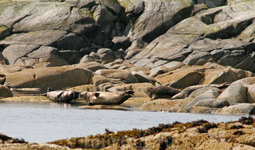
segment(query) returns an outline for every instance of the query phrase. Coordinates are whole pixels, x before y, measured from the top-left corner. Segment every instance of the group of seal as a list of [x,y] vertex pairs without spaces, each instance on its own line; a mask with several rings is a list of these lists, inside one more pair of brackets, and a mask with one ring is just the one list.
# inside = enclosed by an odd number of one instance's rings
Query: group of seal
[[[47,93],[43,94],[43,96],[45,96],[51,100],[57,102],[62,102],[67,103],[71,102],[71,100],[79,98],[83,98],[83,99],[87,104],[92,105],[108,105],[121,104],[131,97],[134,93],[134,91],[130,90],[128,90],[124,92],[99,92],[101,91],[93,92],[86,91],[82,92],[79,92],[63,90],[56,90],[56,91],[50,88],[49,88]],[[225,83],[221,85],[210,84],[212,85],[198,85],[186,88],[182,91],[178,89],[169,86],[147,87],[144,91],[144,93],[148,95],[151,99],[152,100],[160,98],[170,98],[175,99],[187,97],[191,92],[197,89],[205,87],[215,87],[222,88],[227,86],[230,85]]]
[[[78,92],[66,90],[56,90],[49,88],[46,93],[42,94],[42,95],[55,102],[68,103],[69,103],[74,99],[81,98],[89,105],[117,105],[121,104],[131,97],[134,93],[134,91],[130,90],[129,90],[122,92],[103,92],[99,91],[95,92],[84,91],[82,92]],[[180,90],[171,87],[165,86],[161,86],[157,87],[149,87],[144,90],[144,91],[151,99],[152,100],[160,98],[170,98],[180,92]]]
[[89,105],[108,105],[121,104],[128,99],[134,94],[134,91],[129,90],[124,92],[117,92],[119,93],[113,92],[99,92],[101,91],[95,92],[88,92],[90,91],[79,92],[64,90],[54,90],[49,88],[46,93],[42,94],[42,95],[55,102],[68,103],[69,103],[74,99],[81,98]]

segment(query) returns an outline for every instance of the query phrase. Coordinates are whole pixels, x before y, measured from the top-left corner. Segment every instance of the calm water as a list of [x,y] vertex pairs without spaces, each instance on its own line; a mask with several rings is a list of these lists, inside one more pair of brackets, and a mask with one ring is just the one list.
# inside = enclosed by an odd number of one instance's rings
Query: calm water
[[207,120],[211,122],[220,122],[233,121],[239,119],[241,116],[219,115],[191,114],[181,113],[148,112],[140,111],[130,111],[108,110],[93,110],[81,109],[68,105],[52,103],[20,103],[2,102],[0,105],[0,133],[16,138],[23,138],[27,141],[41,143],[62,139],[74,137],[79,137],[104,133],[106,128],[112,131],[126,130],[130,130],[134,128],[141,129],[145,129],[151,127],[156,126],[160,123],[172,123],[175,121],[185,122],[194,121],[201,119]]

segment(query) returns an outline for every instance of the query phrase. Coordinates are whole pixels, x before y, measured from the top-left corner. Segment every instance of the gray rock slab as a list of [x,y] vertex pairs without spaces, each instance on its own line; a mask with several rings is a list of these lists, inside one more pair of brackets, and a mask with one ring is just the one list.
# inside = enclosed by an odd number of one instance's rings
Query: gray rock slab
[[2,53],[5,58],[7,59],[8,63],[8,64],[12,65],[15,64],[18,59],[24,56],[25,56],[30,53],[34,50],[40,47],[38,46],[40,45],[24,45],[15,44],[11,45],[4,49],[3,53]]
[[247,96],[247,88],[241,84],[237,82],[236,82],[234,83],[233,83],[225,90],[219,95],[217,99],[220,100],[226,100],[230,103],[228,104],[237,103],[246,103],[247,101],[246,94]]
[[243,103],[239,103],[241,104],[237,104],[232,106],[221,108],[223,109],[216,113],[222,114],[235,115],[250,115],[255,114],[255,105],[251,104]]

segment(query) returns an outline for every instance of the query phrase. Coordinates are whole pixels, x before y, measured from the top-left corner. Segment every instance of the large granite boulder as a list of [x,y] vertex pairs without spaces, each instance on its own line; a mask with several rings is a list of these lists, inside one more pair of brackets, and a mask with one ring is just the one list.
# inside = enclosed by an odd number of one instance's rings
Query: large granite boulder
[[[194,106],[196,104],[200,102],[201,103],[200,101],[209,100],[215,99],[219,96],[219,92],[215,90],[211,89],[202,94],[194,98],[191,102],[186,105],[183,109],[184,110],[188,112],[191,112],[190,108]],[[206,107],[205,106],[210,104],[207,104],[211,102],[209,101],[205,102],[204,103],[202,106]]]
[[[138,0],[135,4],[139,4],[143,6],[143,11],[141,15],[139,16],[129,32],[128,35],[134,39],[141,39],[147,42],[149,42],[153,40],[158,36],[166,32],[169,28],[173,26],[180,21],[188,16],[191,12],[193,7],[193,4],[191,0],[186,0],[176,1],[170,0],[164,1],[158,0],[152,1],[148,0],[142,1]],[[125,6],[129,6],[132,5],[131,1]],[[167,9],[170,8],[172,9]]]
[[19,65],[27,65],[35,67],[47,67],[58,66],[69,65],[69,63],[67,61],[60,57],[60,52],[55,48],[48,46],[41,46],[41,47],[37,45],[25,45],[13,44],[4,49],[3,54],[7,60],[7,63],[10,65],[16,64]]
[[225,91],[221,93],[217,99],[223,99],[227,100],[230,104],[235,103],[254,103],[255,99],[254,95],[255,91],[254,90],[255,82],[255,78],[253,77],[248,77],[236,81],[229,86]]
[[238,83],[232,83],[225,91],[221,93],[217,99],[221,100],[222,99],[226,100],[230,103],[228,104],[239,103],[246,103],[248,102],[246,97],[247,93],[247,88],[244,86]]
[[92,77],[95,75],[91,71],[84,68],[75,67],[71,66],[64,66],[62,67],[52,67],[49,69],[42,68],[34,69],[26,69],[18,72],[10,73],[6,73],[6,80],[5,85],[15,88],[32,88],[36,87],[41,89],[41,92],[46,92],[47,88],[52,87],[50,88],[57,89],[64,89],[70,87],[86,84],[92,84]]
[[159,82],[164,85],[165,84],[170,84],[172,87],[177,88],[183,89],[189,86],[198,84],[198,83],[203,77],[203,72],[202,72],[198,69],[204,69],[201,67],[181,67],[181,68],[174,70],[174,71],[163,74],[156,77],[155,79]]

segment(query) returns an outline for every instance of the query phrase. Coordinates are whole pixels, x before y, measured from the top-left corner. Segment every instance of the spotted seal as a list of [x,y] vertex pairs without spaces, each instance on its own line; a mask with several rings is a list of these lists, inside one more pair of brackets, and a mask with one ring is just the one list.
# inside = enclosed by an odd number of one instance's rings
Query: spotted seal
[[78,92],[73,91],[61,90],[55,90],[50,88],[47,90],[49,91],[41,95],[48,97],[47,98],[55,102],[57,102],[68,103],[72,101],[70,100],[76,99],[78,98],[80,93]]
[[160,86],[156,87],[147,87],[144,91],[144,93],[148,95],[151,99],[152,100],[160,98],[170,98],[176,94],[180,92],[180,90],[170,87],[166,86]]
[[108,105],[121,104],[129,98],[134,94],[134,91],[130,90],[123,92],[91,92],[85,91],[80,93],[79,96],[79,97],[85,99],[83,100],[87,102],[87,104],[92,105]]

